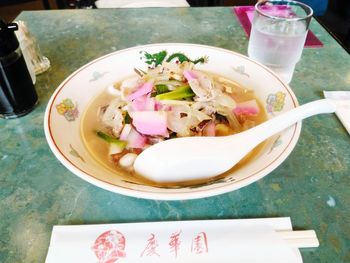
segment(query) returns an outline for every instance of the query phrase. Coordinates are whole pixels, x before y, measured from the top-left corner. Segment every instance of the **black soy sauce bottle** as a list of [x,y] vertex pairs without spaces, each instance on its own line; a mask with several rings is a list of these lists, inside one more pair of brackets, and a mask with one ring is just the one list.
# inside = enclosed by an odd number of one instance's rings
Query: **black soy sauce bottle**
[[34,107],[38,100],[38,97],[33,84],[26,64],[20,48],[19,43],[14,32],[18,29],[18,25],[15,23],[8,24],[0,19],[0,117],[7,119],[19,117],[29,113]]

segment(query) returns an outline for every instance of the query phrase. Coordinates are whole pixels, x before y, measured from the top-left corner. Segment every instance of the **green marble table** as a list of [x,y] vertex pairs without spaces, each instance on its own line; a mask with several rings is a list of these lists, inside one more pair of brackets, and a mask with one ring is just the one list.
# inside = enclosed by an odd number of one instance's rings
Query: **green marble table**
[[[113,51],[137,45],[161,42],[190,42],[216,46],[246,54],[248,40],[229,6],[210,8],[180,8],[120,10],[71,10],[22,12],[18,19],[25,21],[40,45],[42,53],[50,59],[52,66],[50,70],[37,77],[36,87],[40,102],[33,112],[23,118],[0,121],[0,263],[15,262],[44,262],[53,225],[134,222],[171,220],[249,218],[290,216],[295,229],[315,229],[321,245],[316,249],[302,249],[302,255],[305,263],[350,262],[350,137],[334,114],[313,117],[304,121],[300,138],[295,149],[285,162],[265,178],[242,189],[218,196],[188,201],[158,201],[139,199],[120,195],[100,189],[82,180],[70,172],[54,157],[45,140],[43,125],[45,107],[51,95],[58,85],[72,72],[89,61]],[[321,98],[323,90],[350,90],[350,57],[327,32],[313,19],[311,29],[324,44],[323,48],[305,49],[300,62],[297,66],[293,80],[290,84],[301,104]]]

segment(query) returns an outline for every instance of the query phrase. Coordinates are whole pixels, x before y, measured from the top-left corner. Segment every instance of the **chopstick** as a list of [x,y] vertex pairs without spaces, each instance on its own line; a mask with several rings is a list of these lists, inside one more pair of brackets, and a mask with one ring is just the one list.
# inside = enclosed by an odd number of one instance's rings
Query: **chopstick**
[[317,247],[319,246],[319,242],[317,238],[316,234],[314,230],[301,230],[297,231],[276,231],[279,235],[281,237],[288,242],[289,245],[296,248],[306,248]]

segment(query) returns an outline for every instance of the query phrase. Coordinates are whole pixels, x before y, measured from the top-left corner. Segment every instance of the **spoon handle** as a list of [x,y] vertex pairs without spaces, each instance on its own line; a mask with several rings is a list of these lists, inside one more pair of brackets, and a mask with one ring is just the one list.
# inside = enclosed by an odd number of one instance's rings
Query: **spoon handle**
[[336,109],[336,105],[333,100],[327,99],[323,99],[314,101],[295,108],[287,112],[277,116],[255,127],[244,132],[244,137],[247,136],[246,138],[250,145],[253,147],[262,142],[271,136],[281,131],[299,121],[308,117],[319,114],[326,113],[333,113]]

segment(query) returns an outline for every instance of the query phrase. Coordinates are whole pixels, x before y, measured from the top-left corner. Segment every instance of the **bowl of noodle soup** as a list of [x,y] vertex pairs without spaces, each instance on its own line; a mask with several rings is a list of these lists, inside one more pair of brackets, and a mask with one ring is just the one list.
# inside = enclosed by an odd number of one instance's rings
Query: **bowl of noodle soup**
[[140,152],[153,144],[176,137],[191,136],[223,136],[241,132],[282,113],[298,106],[297,99],[288,85],[269,69],[243,55],[222,48],[193,44],[165,43],[139,46],[114,52],[94,60],[80,68],[63,81],[53,94],[47,106],[45,117],[45,133],[49,146],[59,161],[75,175],[103,189],[125,195],[149,199],[180,200],[207,197],[232,191],[250,184],[266,176],[286,159],[298,141],[301,128],[300,122],[270,138],[258,146],[237,165],[220,176],[204,180],[161,184],[146,180],[141,175],[135,174],[132,168],[132,162]]

